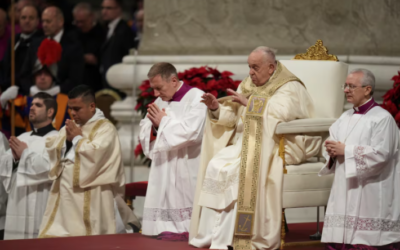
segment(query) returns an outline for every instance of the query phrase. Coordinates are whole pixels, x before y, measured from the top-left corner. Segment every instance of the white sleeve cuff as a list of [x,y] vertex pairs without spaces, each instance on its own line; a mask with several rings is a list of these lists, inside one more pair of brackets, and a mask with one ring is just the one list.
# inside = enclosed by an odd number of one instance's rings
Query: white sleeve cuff
[[356,163],[354,155],[354,145],[346,145],[345,148],[345,168],[346,178],[349,178],[357,176]]
[[73,137],[72,144],[73,144],[72,146],[67,153],[66,158],[73,162],[75,162],[75,153],[76,147],[78,143],[83,137],[80,135]]
[[75,148],[80,139],[84,138],[80,135],[78,135],[74,137],[72,141],[73,147],[74,148]]

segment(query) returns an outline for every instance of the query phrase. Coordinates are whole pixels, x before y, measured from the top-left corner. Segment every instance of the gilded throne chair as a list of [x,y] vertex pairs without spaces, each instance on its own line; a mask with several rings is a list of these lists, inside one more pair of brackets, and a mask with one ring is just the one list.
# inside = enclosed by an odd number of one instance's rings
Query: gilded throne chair
[[298,165],[285,165],[285,136],[290,135],[299,135],[320,136],[323,143],[329,136],[329,128],[343,112],[344,104],[344,95],[341,87],[345,80],[348,70],[348,65],[338,61],[336,56],[327,54],[327,50],[319,39],[315,45],[309,48],[305,54],[299,54],[292,60],[285,60],[279,61],[283,64],[303,82],[313,100],[315,108],[315,112],[314,117],[307,119],[300,119],[289,122],[279,123],[275,132],[280,137],[280,145],[279,150],[280,156],[283,160],[283,169],[284,173],[283,186],[283,206],[281,248],[282,249],[286,246],[304,245],[315,244],[315,241],[295,242],[285,243],[285,209],[290,208],[318,207],[327,205],[334,176],[332,175],[319,177],[318,173],[323,166],[325,160],[322,153],[325,149],[322,142],[317,155]]

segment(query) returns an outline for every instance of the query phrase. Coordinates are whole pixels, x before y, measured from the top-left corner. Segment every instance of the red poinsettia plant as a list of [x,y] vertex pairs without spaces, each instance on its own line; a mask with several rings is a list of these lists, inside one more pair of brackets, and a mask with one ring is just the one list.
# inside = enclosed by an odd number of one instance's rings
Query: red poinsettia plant
[[[215,97],[220,98],[228,95],[227,90],[228,88],[236,90],[240,83],[240,81],[234,80],[230,77],[234,74],[232,72],[226,71],[221,72],[215,68],[205,66],[197,68],[192,68],[178,73],[178,78],[185,83],[189,85],[200,89],[207,93],[212,93]],[[145,79],[139,87],[139,92],[135,109],[136,110],[141,113],[142,117],[146,115],[148,106],[156,100],[153,89],[150,86],[150,82]],[[142,146],[139,144],[136,148],[134,152],[136,157],[140,156],[141,159],[145,158],[142,150]]]
[[400,129],[400,70],[397,75],[393,76],[392,80],[394,81],[393,86],[393,88],[388,91],[387,92],[383,97],[383,102],[381,106],[383,108],[387,110],[394,118],[396,122]]

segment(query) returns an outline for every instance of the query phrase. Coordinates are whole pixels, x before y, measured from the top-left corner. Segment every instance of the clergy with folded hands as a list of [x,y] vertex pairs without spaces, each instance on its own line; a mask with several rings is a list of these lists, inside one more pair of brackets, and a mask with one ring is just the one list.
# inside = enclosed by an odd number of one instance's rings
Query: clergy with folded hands
[[40,224],[42,220],[52,182],[48,176],[51,167],[49,157],[45,147],[45,139],[51,136],[56,136],[59,132],[52,126],[52,121],[56,115],[57,109],[57,102],[52,96],[46,93],[39,92],[34,96],[30,107],[29,120],[33,126],[33,131],[27,132],[22,134],[16,138],[12,136],[9,141],[10,150],[5,154],[0,156],[0,183],[9,195],[7,204],[4,239],[22,239],[37,238],[39,231]]
[[102,111],[96,108],[94,92],[87,86],[81,85],[74,88],[69,94],[68,106],[74,121],[68,120],[57,136],[48,137],[46,141],[46,149],[49,155],[50,167],[49,178],[53,181],[39,234],[39,238],[111,234],[128,232],[128,222],[133,222],[134,218],[132,212],[123,200],[125,185],[125,175],[122,161],[120,141],[115,127],[104,115]]
[[368,69],[355,69],[349,74],[343,87],[348,102],[353,104],[354,108],[345,112],[330,128],[330,138],[325,142],[327,163],[321,171],[319,175],[336,174],[327,207],[322,238],[322,242],[328,243],[326,249],[330,250],[339,249],[364,249],[368,250],[385,249],[400,249],[400,173],[399,130],[393,117],[376,103],[372,97],[375,87],[375,77]]
[[148,74],[150,85],[154,90],[154,95],[158,97],[154,103],[149,106],[147,116],[141,121],[140,140],[145,155],[152,160],[148,186],[144,208],[142,233],[145,235],[156,236],[163,239],[178,239],[187,240],[192,211],[194,193],[195,193],[198,168],[200,161],[200,152],[206,112],[206,106],[200,101],[204,91],[194,88],[179,80],[175,67],[169,63],[162,62],[153,65]]

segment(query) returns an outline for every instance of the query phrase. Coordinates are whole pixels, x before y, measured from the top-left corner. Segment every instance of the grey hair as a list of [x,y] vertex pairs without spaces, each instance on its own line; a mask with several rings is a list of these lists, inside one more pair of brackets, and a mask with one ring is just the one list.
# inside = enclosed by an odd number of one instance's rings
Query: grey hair
[[276,63],[276,58],[275,53],[278,52],[274,49],[270,48],[266,46],[260,46],[256,48],[251,52],[256,52],[260,51],[264,53],[266,56],[266,60],[270,59],[273,63]]
[[77,4],[76,5],[73,10],[73,13],[75,13],[80,10],[86,11],[90,14],[93,14],[93,9],[91,5],[89,3],[85,2],[81,2]]
[[371,88],[371,92],[370,95],[372,96],[375,90],[375,77],[373,73],[370,70],[358,68],[357,69],[351,70],[349,74],[360,73],[364,74],[363,75],[363,76],[360,80],[363,87],[368,86],[372,87]]

